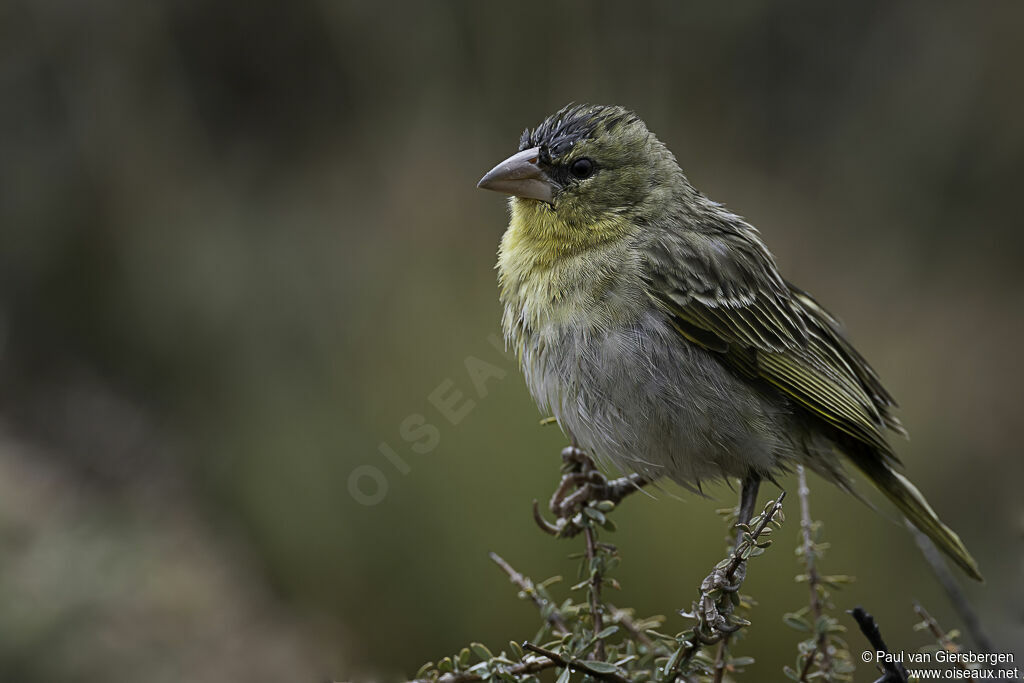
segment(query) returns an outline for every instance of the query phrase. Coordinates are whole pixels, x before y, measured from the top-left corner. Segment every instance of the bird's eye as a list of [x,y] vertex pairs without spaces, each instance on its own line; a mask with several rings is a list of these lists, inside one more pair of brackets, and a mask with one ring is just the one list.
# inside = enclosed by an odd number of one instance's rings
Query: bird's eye
[[595,168],[594,162],[588,158],[583,157],[578,159],[572,163],[569,170],[573,177],[582,180],[588,178],[593,175]]

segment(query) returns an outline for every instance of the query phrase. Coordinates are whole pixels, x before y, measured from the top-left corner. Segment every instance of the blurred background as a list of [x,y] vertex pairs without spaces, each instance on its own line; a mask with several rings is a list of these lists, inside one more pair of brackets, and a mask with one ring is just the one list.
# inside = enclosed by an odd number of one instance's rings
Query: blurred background
[[[7,0],[0,16],[0,679],[22,681],[396,681],[474,639],[495,647],[533,636],[538,618],[486,556],[491,549],[534,578],[573,573],[576,544],[543,537],[530,520],[530,501],[553,490],[564,440],[556,427],[544,427],[513,362],[488,341],[501,332],[493,263],[507,212],[502,197],[473,188],[480,175],[516,149],[519,133],[568,101],[626,104],[675,152],[694,184],[759,226],[786,276],[835,310],[901,403],[913,441],[897,444],[910,475],[975,553],[989,582],[965,587],[998,647],[1024,657],[1024,516],[1020,427],[1024,283],[1019,189],[1024,176],[1024,5],[1015,1],[984,3],[640,2],[392,3]],[[917,597],[950,629],[960,626],[906,532],[884,504],[879,514],[813,478],[811,505],[832,545],[823,569],[860,579],[836,598],[839,611],[861,603],[877,616],[893,648],[922,646],[909,600]],[[671,488],[653,498],[632,497],[617,514],[623,592],[615,601],[655,615],[690,606],[700,580],[722,553],[724,527],[712,510],[735,502],[724,486],[705,501]],[[758,659],[750,678],[773,681],[795,656],[796,633],[781,627],[781,614],[806,604],[806,588],[793,582],[798,525],[791,522],[775,549],[758,560],[745,588],[760,600],[750,638],[737,649]],[[482,396],[466,368],[499,367]],[[436,407],[447,399],[460,408],[456,425]]]

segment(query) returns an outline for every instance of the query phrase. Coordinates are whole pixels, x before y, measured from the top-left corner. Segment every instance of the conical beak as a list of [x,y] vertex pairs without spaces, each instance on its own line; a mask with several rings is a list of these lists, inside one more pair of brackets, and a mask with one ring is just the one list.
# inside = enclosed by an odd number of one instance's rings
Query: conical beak
[[554,191],[558,188],[557,184],[549,178],[539,166],[540,147],[535,147],[518,153],[501,162],[481,178],[477,185],[478,188],[496,191],[519,197],[535,199],[552,204]]

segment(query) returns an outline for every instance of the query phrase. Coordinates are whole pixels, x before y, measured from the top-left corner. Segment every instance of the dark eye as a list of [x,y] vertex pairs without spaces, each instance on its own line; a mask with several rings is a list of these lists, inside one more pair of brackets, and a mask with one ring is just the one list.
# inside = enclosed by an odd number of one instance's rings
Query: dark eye
[[583,157],[573,162],[570,167],[570,173],[576,178],[582,180],[588,178],[594,174],[595,167],[594,163],[588,158]]

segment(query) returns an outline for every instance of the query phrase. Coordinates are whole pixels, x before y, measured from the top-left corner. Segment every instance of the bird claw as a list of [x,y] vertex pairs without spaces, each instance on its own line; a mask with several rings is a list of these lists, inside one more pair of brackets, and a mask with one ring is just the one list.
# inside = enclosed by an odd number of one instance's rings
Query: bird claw
[[537,500],[533,500],[533,516],[535,522],[541,530],[550,535],[557,536],[559,532],[559,528],[544,519],[539,510],[539,504]]
[[566,465],[575,465],[582,464],[590,460],[589,458],[583,450],[575,446],[568,446],[562,449],[561,454],[563,461]]
[[743,624],[733,623],[730,619],[733,609],[733,598],[725,595],[737,593],[745,577],[745,563],[741,563],[733,572],[731,578],[727,567],[716,567],[701,583],[701,597],[698,605],[694,605],[694,614],[698,616],[700,622],[696,631],[698,638],[706,644],[711,644],[740,629]]
[[702,581],[701,586],[702,593],[706,594],[717,590],[723,593],[734,593],[738,591],[745,578],[745,563],[741,563],[734,573],[735,583],[731,583],[728,574],[726,570],[717,568]]

